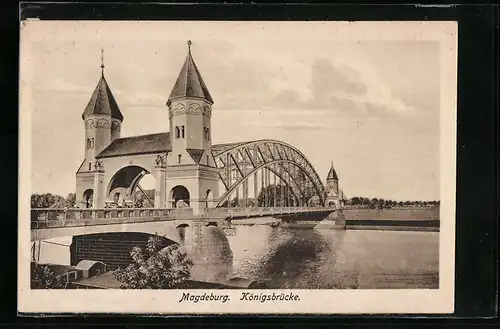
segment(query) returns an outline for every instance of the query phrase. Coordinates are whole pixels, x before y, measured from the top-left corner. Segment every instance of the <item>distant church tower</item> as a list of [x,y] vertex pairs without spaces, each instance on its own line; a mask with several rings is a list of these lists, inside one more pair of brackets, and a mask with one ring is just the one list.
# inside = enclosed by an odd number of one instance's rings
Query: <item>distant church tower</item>
[[218,188],[219,180],[218,173],[211,150],[211,109],[214,102],[192,57],[191,50],[191,41],[188,41],[188,53],[183,66],[167,102],[169,113],[171,150],[167,155],[166,161],[167,165],[167,208],[191,206],[195,214],[199,213],[206,207],[213,207],[216,203],[218,196]]
[[99,165],[96,161],[95,157],[113,141],[120,138],[121,125],[123,121],[123,116],[111,91],[104,76],[103,52],[101,49],[101,76],[95,89],[82,115],[85,126],[85,139],[84,143],[85,151],[85,159],[76,173],[77,186],[76,191],[76,197],[77,205],[84,208],[92,206],[102,208],[104,207],[104,191],[98,191],[102,185],[100,172],[102,171]]
[[330,169],[328,173],[326,181],[327,185],[326,188],[327,192],[326,201],[326,205],[329,206],[335,205],[337,207],[341,206],[343,202],[343,192],[339,188],[339,179],[332,162]]

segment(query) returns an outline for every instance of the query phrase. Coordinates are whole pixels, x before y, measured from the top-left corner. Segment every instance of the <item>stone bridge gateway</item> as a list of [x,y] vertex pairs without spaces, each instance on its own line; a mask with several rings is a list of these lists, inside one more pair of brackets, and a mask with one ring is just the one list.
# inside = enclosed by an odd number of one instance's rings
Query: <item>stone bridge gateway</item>
[[[104,64],[101,65],[101,77],[82,115],[85,129],[85,157],[76,174],[76,194],[78,208],[104,209],[109,204],[133,207],[138,196],[145,196],[147,207],[160,209],[191,208],[195,215],[203,214],[205,208],[224,207],[339,207],[344,195],[339,187],[337,175],[332,165],[325,186],[313,166],[302,152],[285,142],[269,139],[233,143],[213,144],[211,127],[212,109],[214,101],[193,59],[189,41],[188,54],[166,103],[169,115],[168,132],[135,136],[121,137],[121,129],[124,118],[104,74]],[[154,195],[147,195],[141,185],[142,178],[149,175],[155,178]]]

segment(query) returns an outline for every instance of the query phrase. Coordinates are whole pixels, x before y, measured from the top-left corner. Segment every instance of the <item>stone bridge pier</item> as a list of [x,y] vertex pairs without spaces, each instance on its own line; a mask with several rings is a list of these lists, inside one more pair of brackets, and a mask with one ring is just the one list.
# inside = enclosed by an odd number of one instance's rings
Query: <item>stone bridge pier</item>
[[187,253],[188,258],[192,260],[193,264],[191,271],[191,280],[222,283],[226,281],[232,276],[233,268],[233,254],[225,233],[221,227],[222,222],[195,221],[189,226],[179,227],[179,231],[181,238],[181,245]]
[[[61,265],[77,265],[79,261],[86,259],[105,262],[110,270],[119,267],[125,267],[131,260],[129,256],[132,246],[145,246],[148,237],[156,234],[165,239],[165,245],[176,243],[186,252],[188,257],[193,263],[191,274],[191,280],[222,283],[231,277],[233,269],[233,254],[222,226],[226,223],[223,219],[208,219],[188,218],[180,220],[134,223],[121,223],[97,226],[70,227],[38,230],[39,235],[34,240],[32,259],[43,263],[53,263],[55,259]],[[70,238],[70,245],[58,245],[50,240],[51,238],[64,237]],[[58,255],[60,260],[54,258],[54,254]]]

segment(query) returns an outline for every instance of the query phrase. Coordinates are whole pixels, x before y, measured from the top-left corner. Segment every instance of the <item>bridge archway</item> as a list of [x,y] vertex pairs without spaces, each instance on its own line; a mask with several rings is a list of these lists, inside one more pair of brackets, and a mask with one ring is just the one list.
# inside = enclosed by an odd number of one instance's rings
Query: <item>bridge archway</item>
[[185,247],[190,244],[190,240],[191,229],[190,225],[184,223],[177,226],[176,229],[178,236],[179,244],[184,247]]
[[181,185],[177,185],[172,188],[170,192],[169,199],[172,203],[172,208],[182,208],[189,207],[190,205],[190,194],[188,190],[185,186]]
[[83,196],[84,208],[90,208],[92,207],[93,199],[93,189],[88,189],[84,191]]
[[[144,249],[150,237],[154,236],[154,234],[130,232],[114,232],[112,233],[101,233],[73,236],[70,251],[71,265],[76,265],[82,260],[87,260],[100,261],[106,264],[108,269],[113,270],[119,267],[125,267],[133,261],[129,254],[133,247],[138,246]],[[159,236],[163,248],[176,243],[176,242],[165,237]]]
[[[311,198],[316,197],[321,207],[325,205],[326,191],[319,176],[304,154],[289,144],[275,140],[260,140],[250,142],[216,145],[212,148],[215,161],[219,170],[219,177],[222,184],[222,189],[226,191],[222,193],[217,206],[232,205],[241,205],[241,197],[248,199],[248,194],[253,194],[253,198],[257,199],[258,195],[264,191],[264,202],[257,201],[257,205],[272,207],[278,204],[289,206],[308,206]],[[292,202],[276,202],[280,199],[288,199],[288,195],[277,196],[275,191],[283,191],[290,194]],[[253,185],[253,193],[248,193],[252,190],[251,185]],[[247,199],[244,203],[248,207]]]
[[206,207],[209,208],[213,207],[214,206],[213,204],[214,200],[213,191],[209,189],[206,192]]
[[155,187],[155,179],[148,170],[140,166],[135,165],[131,165],[119,169],[112,177],[108,185],[106,199],[107,202],[111,202],[120,205],[127,205],[140,208],[145,207],[154,207]]

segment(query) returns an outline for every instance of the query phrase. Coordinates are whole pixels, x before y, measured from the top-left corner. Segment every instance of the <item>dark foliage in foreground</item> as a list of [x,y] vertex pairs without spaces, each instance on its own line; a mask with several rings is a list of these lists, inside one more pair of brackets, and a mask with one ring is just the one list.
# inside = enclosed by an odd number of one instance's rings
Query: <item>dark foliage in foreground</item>
[[192,263],[187,257],[177,244],[170,245],[164,248],[161,239],[157,236],[149,238],[147,246],[143,249],[137,246],[133,248],[130,254],[134,262],[124,269],[119,268],[113,272],[114,277],[121,283],[121,288],[126,289],[155,289],[178,288],[183,287],[190,275],[190,271]]

